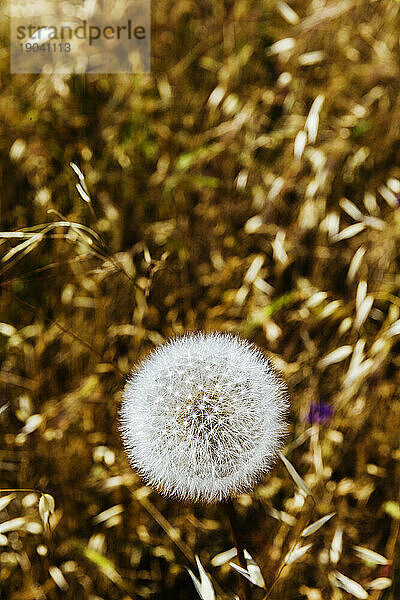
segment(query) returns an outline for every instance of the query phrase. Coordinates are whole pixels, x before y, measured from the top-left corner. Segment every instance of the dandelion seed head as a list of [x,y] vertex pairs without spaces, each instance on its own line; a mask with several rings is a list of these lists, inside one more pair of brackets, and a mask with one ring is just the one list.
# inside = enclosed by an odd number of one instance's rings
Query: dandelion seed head
[[277,375],[269,361],[251,344],[235,336],[217,333],[198,333],[180,337],[156,348],[137,370],[133,372],[125,387],[120,415],[122,440],[132,465],[149,485],[156,488],[165,495],[182,499],[212,502],[249,490],[259,478],[271,468],[282,444],[286,429],[285,417],[288,406],[286,387]]

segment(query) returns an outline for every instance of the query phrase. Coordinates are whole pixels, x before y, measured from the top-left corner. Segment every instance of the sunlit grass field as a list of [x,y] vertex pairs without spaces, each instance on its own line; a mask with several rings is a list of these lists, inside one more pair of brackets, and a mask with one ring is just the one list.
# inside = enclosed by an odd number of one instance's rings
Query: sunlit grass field
[[[251,599],[297,600],[400,599],[400,401],[400,243],[400,2],[393,0],[190,1],[154,2],[152,8],[152,72],[147,74],[53,76],[9,75],[8,21],[2,20],[0,60],[0,221],[0,488],[0,509],[0,597],[7,600],[104,599],[192,600],[198,596],[187,569],[199,574],[194,556],[198,555],[219,600],[232,600],[241,594],[240,575],[219,554],[234,547],[224,506],[169,501],[145,485],[130,467],[118,432],[118,412],[126,376],[156,345],[175,335],[197,330],[232,332],[252,342],[270,358],[287,383],[291,401],[289,433],[282,460],[256,488],[235,501],[245,546],[262,572],[264,588],[251,584]],[[311,535],[299,537],[306,526],[331,513],[335,514]],[[55,510],[38,510],[43,493],[54,497]],[[310,547],[292,561],[286,557],[295,544]]]

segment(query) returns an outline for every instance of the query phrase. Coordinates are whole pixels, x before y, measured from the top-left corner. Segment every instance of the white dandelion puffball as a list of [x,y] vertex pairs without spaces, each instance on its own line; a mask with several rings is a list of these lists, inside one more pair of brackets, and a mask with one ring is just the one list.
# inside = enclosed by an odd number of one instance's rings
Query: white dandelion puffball
[[231,335],[216,333],[196,333],[174,339],[156,348],[129,379],[124,390],[121,411],[121,436],[132,465],[149,485],[156,488],[165,495],[182,499],[212,502],[249,490],[261,475],[270,469],[281,446],[286,429],[285,417],[288,407],[286,387],[276,374],[269,361],[251,344]]

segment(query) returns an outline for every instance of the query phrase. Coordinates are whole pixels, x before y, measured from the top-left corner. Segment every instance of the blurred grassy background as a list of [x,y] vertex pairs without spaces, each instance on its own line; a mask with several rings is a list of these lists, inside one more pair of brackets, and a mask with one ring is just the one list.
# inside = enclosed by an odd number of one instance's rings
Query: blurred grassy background
[[[400,574],[395,549],[400,520],[399,288],[400,190],[400,3],[393,0],[227,2],[179,0],[169,3],[154,0],[152,10],[152,73],[144,75],[101,75],[44,77],[8,74],[7,22],[1,28],[0,149],[1,230],[25,232],[21,238],[1,238],[0,353],[1,415],[0,475],[2,488],[32,488],[54,494],[56,505],[51,536],[42,531],[37,505],[39,493],[17,493],[0,502],[0,585],[3,597],[12,600],[69,598],[97,600],[138,598],[193,599],[196,593],[184,567],[193,567],[196,552],[214,579],[220,598],[233,598],[239,579],[229,566],[212,567],[211,557],[233,546],[221,506],[194,506],[167,501],[147,489],[130,469],[118,435],[117,412],[126,373],[158,343],[186,330],[213,329],[240,333],[269,354],[287,381],[291,396],[291,430],[286,454],[312,490],[317,503],[313,519],[334,511],[337,515],[315,534],[311,550],[284,572],[272,596],[286,600],[352,597],[335,587],[329,574],[336,569],[366,587],[376,578],[393,578],[393,588],[368,591],[371,599],[398,599]],[[239,497],[238,506],[247,548],[256,559],[270,585],[287,550],[310,514],[310,507],[281,464],[250,495]],[[354,545],[365,546],[388,557],[389,565],[377,565],[356,555]],[[76,190],[77,176],[68,164],[72,161],[82,170],[92,202],[84,202]],[[263,598],[263,590],[253,588],[254,599]]]

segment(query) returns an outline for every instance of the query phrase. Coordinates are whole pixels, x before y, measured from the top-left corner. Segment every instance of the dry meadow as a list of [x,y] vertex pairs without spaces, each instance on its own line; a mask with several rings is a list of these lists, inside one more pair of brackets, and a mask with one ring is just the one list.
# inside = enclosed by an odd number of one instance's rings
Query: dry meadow
[[[398,600],[400,596],[400,373],[400,4],[397,0],[173,1],[154,0],[152,10],[152,72],[147,74],[53,76],[9,75],[6,21],[1,24],[0,77],[0,222],[0,488],[0,517],[0,596],[7,600],[157,600],[192,600],[198,597],[187,570],[198,573],[195,559],[198,555],[219,600],[231,600],[241,594],[240,577],[221,554],[234,546],[223,506],[167,501],[145,485],[130,467],[118,433],[118,412],[126,376],[159,342],[188,331],[212,330],[236,333],[257,345],[281,372],[290,390],[290,429],[282,460],[252,492],[235,500],[246,548],[255,561],[259,587],[251,583],[251,600],[343,600]],[[305,526],[333,513],[331,518],[301,538]]]

